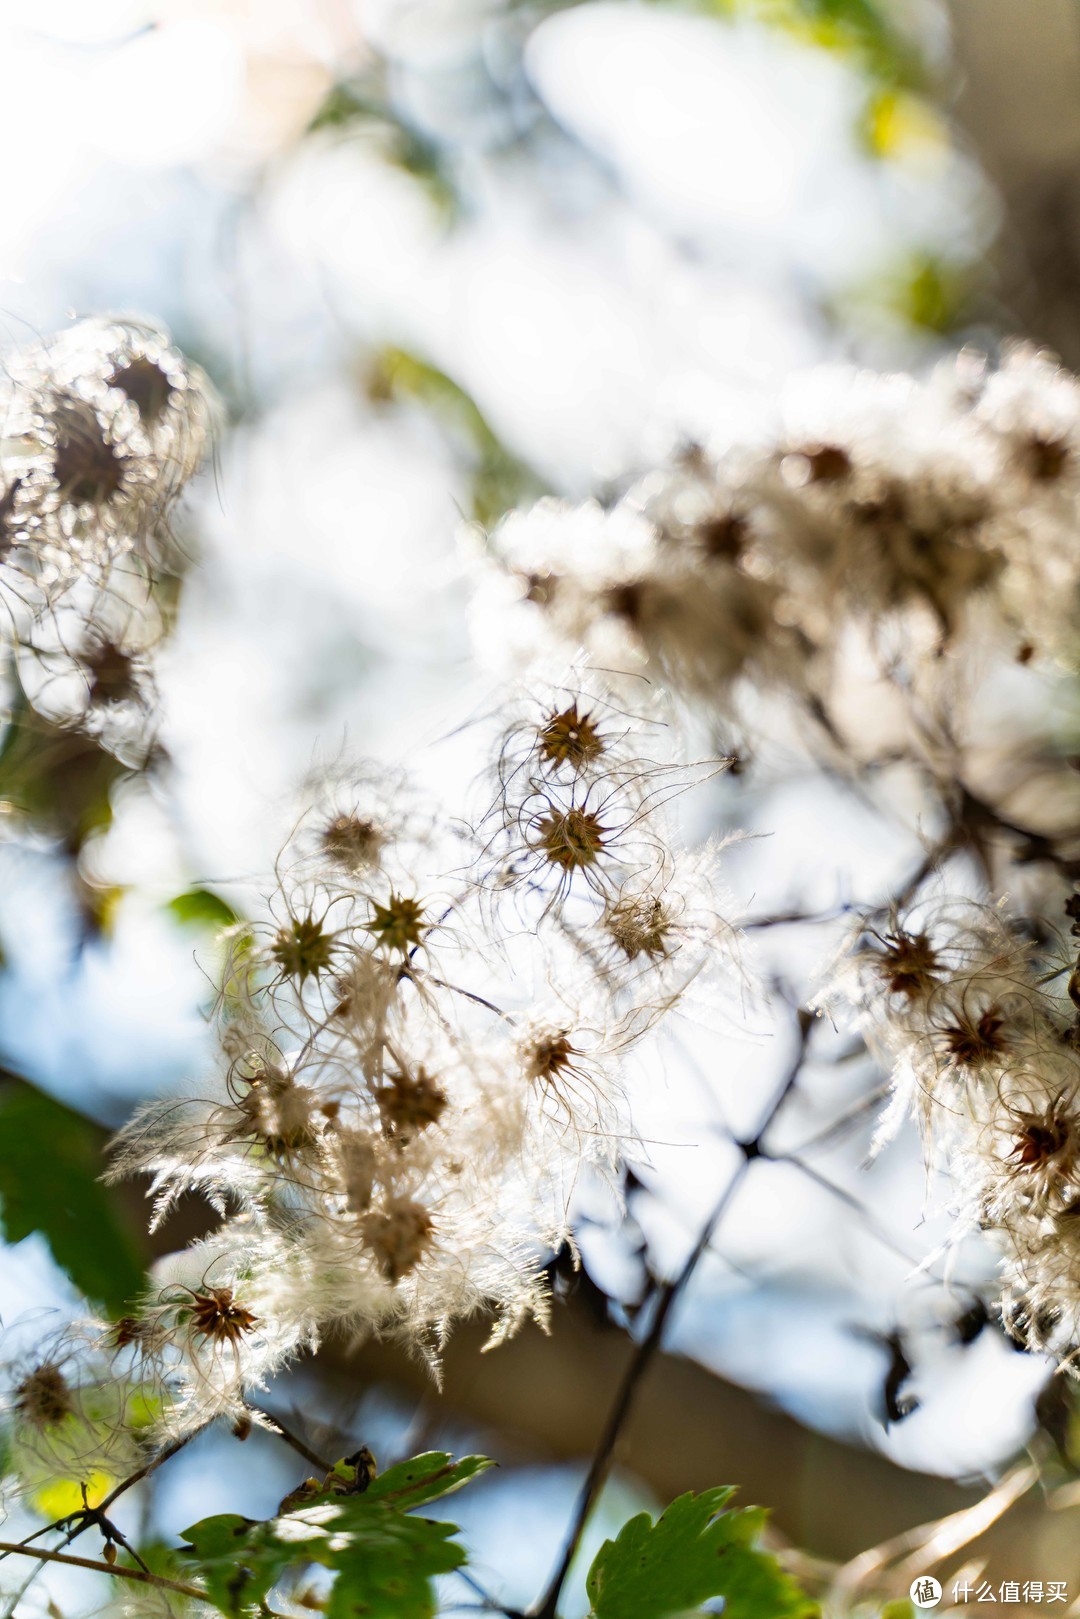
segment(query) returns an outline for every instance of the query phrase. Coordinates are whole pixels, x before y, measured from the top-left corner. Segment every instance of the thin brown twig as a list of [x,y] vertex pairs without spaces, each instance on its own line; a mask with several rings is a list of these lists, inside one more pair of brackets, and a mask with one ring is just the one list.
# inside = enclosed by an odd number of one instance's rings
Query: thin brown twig
[[1068,856],[1057,847],[1058,840],[1054,835],[1042,832],[1015,822],[990,803],[975,794],[961,781],[957,781],[960,797],[960,805],[957,815],[957,824],[972,842],[977,842],[980,833],[988,829],[1020,841],[1024,852],[1016,857],[1022,861],[1041,861],[1054,865],[1066,878],[1075,879],[1080,872],[1080,858]]
[[[122,1480],[96,1507],[79,1512],[74,1512],[36,1529],[15,1547],[16,1551],[31,1551],[32,1541],[40,1540],[40,1536],[49,1535],[55,1530],[67,1530],[63,1545],[68,1546],[89,1528],[100,1527],[108,1508],[126,1491],[153,1472],[185,1446],[195,1434],[186,1434],[185,1438],[173,1441],[142,1467]],[[0,1547],[0,1559],[10,1556],[11,1548]]]
[[744,932],[765,930],[779,926],[799,924],[820,924],[836,920],[850,912],[853,908],[850,904],[842,903],[827,910],[816,912],[794,909],[757,916],[751,916],[738,921],[736,925],[739,930]]
[[312,1449],[296,1434],[290,1430],[276,1413],[247,1400],[245,1404],[250,1411],[266,1419],[281,1438],[305,1460],[325,1474],[331,1471],[333,1463],[325,1459]]
[[869,914],[874,915],[891,910],[902,911],[913,898],[923,883],[941,862],[957,851],[963,840],[958,826],[954,823],[945,834],[928,849],[923,858],[898,891],[880,904],[872,908]]
[[1040,1480],[1039,1468],[1028,1461],[1015,1466],[979,1501],[945,1517],[913,1527],[850,1560],[836,1571],[831,1589],[832,1596],[846,1602],[871,1581],[882,1581],[891,1566],[901,1572],[905,1588],[911,1574],[926,1572],[982,1534]]
[[763,1155],[763,1140],[795,1086],[805,1060],[815,1017],[801,1007],[798,1011],[798,1045],[788,1073],[752,1140],[738,1143],[744,1155],[726,1185],[678,1275],[656,1287],[653,1294],[653,1312],[648,1331],[639,1342],[627,1366],[596,1447],[576,1505],[574,1516],[559,1562],[545,1591],[529,1611],[530,1619],[556,1619],[559,1600],[589,1518],[612,1467],[618,1440],[632,1409],[640,1385],[662,1343],[663,1336],[672,1311],[684,1291],[744,1179],[751,1163]]
[[[67,1546],[89,1528],[102,1526],[107,1508],[121,1495],[150,1474],[187,1444],[196,1435],[190,1434],[166,1447],[146,1464],[117,1485],[96,1508],[67,1516],[44,1526],[13,1547],[0,1546],[0,1559],[14,1553],[37,1556],[37,1550],[31,1543],[44,1535],[57,1530],[67,1530],[62,1544]],[[41,1572],[44,1565],[40,1560],[38,1566],[15,1593],[5,1609],[3,1619],[10,1619],[29,1586]],[[126,1546],[138,1562],[142,1561],[131,1547]],[[115,1535],[115,1526],[111,1526]]]
[[97,1511],[103,1513],[124,1493],[138,1483],[142,1481],[175,1455],[204,1429],[200,1428],[185,1436],[168,1444],[143,1466],[123,1480],[98,1504]]
[[130,1580],[177,1592],[184,1595],[206,1600],[206,1592],[200,1588],[140,1569],[130,1569],[120,1565],[38,1547],[23,1546],[17,1543],[0,1542],[0,1552],[24,1555],[45,1562],[53,1562]]
[[749,1160],[744,1158],[731,1177],[682,1269],[674,1279],[661,1284],[654,1292],[654,1309],[648,1332],[639,1343],[627,1367],[599,1440],[580,1494],[572,1524],[559,1563],[543,1596],[529,1612],[533,1619],[556,1619],[558,1601],[589,1517],[613,1464],[616,1445],[633,1405],[638,1388],[660,1345],[671,1312],[715,1233],[717,1227],[747,1171]]
[[[43,1535],[59,1530],[67,1530],[62,1545],[67,1546],[88,1529],[94,1527],[102,1528],[106,1522],[106,1509],[121,1495],[148,1476],[180,1450],[194,1437],[194,1432],[167,1446],[146,1464],[118,1484],[96,1508],[80,1511],[44,1526],[13,1547],[0,1547],[0,1559],[15,1553],[36,1556],[38,1551],[31,1543]],[[13,1595],[4,1611],[3,1619],[11,1619],[30,1585],[42,1571],[45,1561],[39,1561],[38,1565]],[[113,1524],[108,1526],[112,1536],[120,1542],[144,1569],[143,1561]],[[52,1553],[44,1560],[52,1560]]]
[[831,1145],[868,1114],[876,1113],[893,1088],[890,1080],[884,1080],[865,1095],[856,1100],[851,1106],[819,1131],[790,1150],[789,1156],[797,1157]]

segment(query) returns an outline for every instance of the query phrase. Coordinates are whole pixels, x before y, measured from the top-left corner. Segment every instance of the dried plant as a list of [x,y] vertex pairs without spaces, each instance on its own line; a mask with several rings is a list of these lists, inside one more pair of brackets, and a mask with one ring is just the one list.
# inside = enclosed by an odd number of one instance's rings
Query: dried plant
[[[673,1308],[796,1083],[818,1015],[856,1030],[887,1071],[891,1095],[877,1146],[911,1113],[962,1235],[990,1231],[1001,1253],[996,1311],[1010,1333],[1080,1375],[1080,838],[1073,766],[1048,738],[987,751],[977,706],[988,665],[1064,692],[1075,678],[1080,387],[1045,355],[1018,347],[995,369],[966,352],[927,381],[837,372],[793,383],[772,434],[717,451],[690,446],[607,509],[548,501],[504,518],[486,546],[474,610],[478,649],[515,662],[484,725],[489,765],[460,804],[376,764],[342,765],[304,784],[296,819],[246,918],[225,931],[215,1006],[216,1059],[183,1095],[145,1105],[118,1135],[112,1176],[149,1176],[157,1223],[189,1192],[216,1211],[213,1232],[160,1262],[119,1321],[76,1323],[7,1369],[11,1492],[36,1496],[54,1473],[83,1485],[83,1506],[52,1527],[102,1530],[109,1568],[117,1561],[110,1503],[214,1421],[245,1439],[273,1377],[326,1340],[391,1335],[437,1374],[448,1332],[466,1316],[490,1318],[490,1346],[549,1314],[548,1259],[573,1239],[573,1192],[589,1176],[619,1198],[624,1160],[638,1149],[625,1074],[671,1017],[732,1005],[753,981],[718,873],[722,846],[683,847],[676,801],[778,735],[879,802],[882,773],[901,764],[919,782],[931,828],[918,869],[884,902],[851,905],[843,950],[820,966],[818,1000],[797,1013],[797,1056],[680,1272],[653,1285],[651,1315],[596,1452],[562,1562],[535,1613],[554,1619],[569,1566],[641,1378]],[[204,380],[150,327],[91,321],[13,360],[5,390],[9,437],[0,575],[23,692],[44,723],[93,737],[137,768],[150,756],[159,603],[130,584],[154,580],[167,550],[170,512],[202,455],[215,412]],[[377,1486],[374,1465],[352,1458],[286,1497],[283,1515]],[[238,1611],[266,1598],[215,1585],[214,1549],[195,1545],[204,1586],[119,1568],[118,1575]],[[1035,778],[1046,814],[1032,821],[1013,800]],[[806,1611],[798,1592],[773,1586],[772,1615]],[[711,1491],[701,1533],[734,1520]],[[879,724],[860,722],[868,682],[881,700]],[[705,728],[717,745],[699,762],[689,739]],[[90,1503],[96,1477],[122,1481]]]

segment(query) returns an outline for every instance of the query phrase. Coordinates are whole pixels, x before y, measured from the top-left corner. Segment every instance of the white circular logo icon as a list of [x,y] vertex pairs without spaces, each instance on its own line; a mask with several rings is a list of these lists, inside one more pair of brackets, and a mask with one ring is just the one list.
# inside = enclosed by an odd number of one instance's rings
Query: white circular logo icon
[[942,1599],[942,1586],[937,1580],[929,1576],[923,1576],[914,1580],[909,1589],[910,1599],[915,1606],[922,1609],[935,1608]]

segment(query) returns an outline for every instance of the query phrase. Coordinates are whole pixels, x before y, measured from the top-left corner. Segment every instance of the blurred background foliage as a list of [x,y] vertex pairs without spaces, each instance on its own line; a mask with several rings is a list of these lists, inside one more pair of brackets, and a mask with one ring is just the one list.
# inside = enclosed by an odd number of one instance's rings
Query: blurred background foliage
[[[80,314],[130,311],[165,321],[226,402],[213,463],[186,509],[163,598],[159,725],[147,756],[128,757],[36,710],[11,659],[0,740],[0,1199],[7,1245],[0,1260],[0,1300],[9,1356],[76,1307],[76,1291],[119,1313],[145,1259],[144,1204],[98,1186],[105,1136],[139,1101],[199,1074],[217,930],[243,916],[295,808],[297,780],[345,750],[404,759],[435,783],[467,778],[476,765],[459,720],[492,699],[492,678],[470,652],[462,546],[477,545],[504,510],[548,493],[609,498],[670,449],[754,419],[787,371],[820,360],[920,368],[948,349],[1022,331],[1076,359],[1080,126],[1061,98],[1080,35],[1071,4],[917,0],[584,0],[573,6],[467,0],[198,0],[49,0],[0,13],[0,124],[11,159],[0,234],[3,328],[12,345]],[[829,1150],[837,1196],[769,1169],[681,1308],[670,1352],[654,1373],[584,1558],[632,1506],[729,1480],[774,1510],[779,1535],[811,1554],[839,1559],[977,1497],[1031,1436],[1046,1375],[981,1319],[966,1332],[908,1273],[941,1233],[919,1223],[922,1165],[910,1140],[864,1176],[862,1127]],[[326,1448],[348,1434],[390,1459],[428,1441],[495,1454],[506,1465],[454,1513],[506,1601],[527,1601],[546,1575],[647,1275],[666,1270],[697,1228],[717,1171],[708,1149],[718,1094],[737,1117],[784,1069],[784,1006],[772,1031],[705,1030],[695,1050],[669,1052],[651,1163],[631,1178],[625,1222],[583,1187],[579,1212],[585,1272],[552,1258],[559,1308],[551,1342],[530,1333],[481,1362],[471,1329],[451,1345],[444,1394],[385,1347],[328,1355],[295,1375],[292,1397]],[[835,907],[858,882],[885,891],[912,854],[791,758],[772,758],[710,799],[698,830],[734,825],[776,834],[732,860],[730,886],[758,912]],[[201,1438],[144,1510],[143,1540],[212,1509],[264,1513],[290,1483],[288,1465],[256,1434],[247,1448]],[[1001,1575],[1080,1570],[1071,1512],[1046,1520],[1019,1507],[992,1532],[985,1555]],[[874,1080],[864,1054],[827,1050],[809,1072],[803,1127],[854,1108]],[[780,929],[758,963],[797,1003],[810,968]],[[900,1332],[920,1409],[895,1425],[881,1411]],[[102,1600],[95,1584],[49,1574],[40,1592],[70,1616]],[[1068,1476],[1077,1459],[1074,1415],[1042,1406]],[[207,1226],[207,1210],[184,1206],[155,1239],[159,1252]],[[879,1226],[917,1237],[918,1254],[891,1254],[865,1218],[867,1201]],[[704,1144],[688,1174],[671,1138]]]

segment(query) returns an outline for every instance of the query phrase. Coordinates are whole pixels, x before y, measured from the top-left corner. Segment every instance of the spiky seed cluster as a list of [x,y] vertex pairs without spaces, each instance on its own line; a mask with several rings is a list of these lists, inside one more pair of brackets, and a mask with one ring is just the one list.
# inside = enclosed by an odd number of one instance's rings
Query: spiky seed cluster
[[642,956],[655,960],[668,956],[672,936],[677,932],[675,921],[661,896],[655,893],[622,895],[610,908],[604,920],[604,927],[615,945],[631,963]]
[[[772,441],[727,448],[716,461],[697,448],[646,478],[611,509],[548,501],[506,518],[493,539],[499,574],[487,572],[475,618],[479,650],[509,634],[515,647],[584,645],[603,667],[657,672],[678,690],[718,706],[727,706],[743,682],[820,700],[829,687],[838,643],[837,615],[871,642],[888,623],[906,626],[913,670],[929,651],[965,635],[984,636],[989,626],[1026,657],[1075,653],[1073,628],[1080,582],[1071,512],[1080,483],[1080,386],[1043,354],[1017,347],[995,373],[966,354],[922,385],[909,378],[836,371],[796,379],[787,392]],[[1022,631],[1027,620],[1038,624],[1037,636]]]
[[347,812],[339,812],[329,815],[319,830],[320,847],[328,859],[339,864],[346,870],[359,871],[376,864],[385,838],[376,821],[370,818]]
[[[612,507],[547,500],[505,518],[485,551],[474,621],[477,650],[514,661],[583,646],[595,666],[620,672],[619,692],[657,679],[717,725],[805,746],[860,777],[868,764],[910,767],[945,834],[889,923],[871,917],[849,972],[862,1024],[894,1077],[894,1118],[911,1106],[959,1187],[968,1224],[997,1231],[1005,1254],[1006,1310],[1030,1339],[1080,1358],[1080,1190],[1076,1139],[1080,1114],[1080,965],[1037,958],[1056,927],[1041,913],[1047,885],[1080,871],[1075,779],[1059,745],[1005,743],[979,726],[987,690],[1014,690],[1047,710],[1045,679],[1054,674],[1073,703],[1056,663],[1076,670],[1080,567],[1075,520],[1080,484],[1080,384],[1047,355],[1017,346],[995,368],[966,351],[925,381],[842,370],[794,380],[770,430],[712,455],[694,446],[646,476]],[[544,768],[530,772],[520,728],[504,749],[504,799],[517,803],[526,854],[508,855],[504,881],[554,891],[592,887],[602,915],[587,958],[626,977],[679,971],[696,908],[675,870],[620,859],[638,824],[624,802],[636,776],[608,769],[600,791],[566,750],[586,710],[556,703],[541,733]],[[927,908],[922,899],[939,864],[952,871],[972,854],[991,898],[1010,862],[1009,886],[1041,895],[1011,924],[967,901]],[[622,748],[614,713],[599,710],[598,746]],[[1073,899],[1074,936],[1080,937],[1080,899]]]
[[568,874],[595,865],[605,848],[609,832],[595,811],[573,804],[564,807],[553,804],[536,819],[534,847],[544,861]]
[[60,1479],[89,1481],[94,1475],[116,1478],[137,1465],[142,1453],[142,1436],[154,1397],[154,1386],[131,1368],[117,1368],[117,1351],[100,1342],[97,1328],[90,1323],[49,1334],[29,1352],[17,1355],[0,1367],[0,1420],[5,1442],[5,1474],[18,1481],[18,1488],[31,1495]]
[[373,936],[379,944],[389,951],[404,954],[419,946],[429,925],[425,920],[425,907],[414,896],[391,893],[385,904],[374,902],[372,919],[364,924],[365,930]]
[[[537,1254],[565,1234],[568,1192],[584,1164],[609,1171],[625,1130],[619,1059],[731,954],[715,896],[714,852],[679,853],[666,806],[699,772],[673,764],[660,736],[670,717],[653,698],[639,714],[625,693],[654,672],[716,711],[748,683],[797,697],[823,720],[845,636],[880,665],[889,633],[902,631],[895,665],[915,692],[934,653],[995,636],[1023,663],[1070,648],[1078,581],[1074,513],[1080,467],[1080,387],[1043,356],[1019,350],[994,374],[964,358],[929,383],[849,375],[791,395],[774,437],[711,459],[692,450],[608,510],[546,502],[503,523],[495,542],[502,569],[488,592],[518,641],[587,647],[595,663],[622,671],[616,690],[590,677],[507,706],[483,814],[458,820],[376,769],[327,774],[282,857],[263,915],[232,933],[220,995],[220,1061],[198,1097],[145,1111],[122,1135],[119,1169],[151,1172],[160,1215],[188,1188],[202,1191],[222,1217],[214,1236],[163,1263],[149,1298],[95,1342],[43,1358],[9,1378],[11,1418],[41,1464],[61,1433],[94,1453],[104,1389],[157,1406],[174,1434],[221,1414],[246,1434],[245,1392],[328,1330],[399,1332],[431,1357],[452,1320],[477,1310],[495,1313],[497,1338],[546,1307]],[[910,1107],[966,1197],[965,1221],[997,1232],[1005,1256],[1006,1316],[1030,1343],[1080,1357],[1080,968],[1050,963],[997,912],[965,903],[908,910],[864,931],[842,979],[863,1028],[895,1076],[894,1117]],[[45,345],[13,367],[6,406],[17,451],[3,470],[1,582],[33,587],[52,612],[77,575],[104,595],[109,566],[121,555],[151,563],[172,502],[197,461],[209,418],[204,388],[157,333],[100,322]],[[138,701],[138,647],[122,628],[84,612],[86,633],[72,645],[88,714],[112,714]],[[945,753],[953,738],[942,728],[926,749]]]
[[295,916],[279,929],[270,947],[270,955],[280,968],[283,976],[296,980],[301,986],[310,977],[317,977],[330,967],[334,944],[333,935],[325,930],[323,921],[309,914],[305,916]]
[[251,1333],[258,1323],[253,1313],[235,1300],[232,1288],[226,1287],[212,1287],[203,1292],[195,1292],[192,1297],[189,1319],[191,1333],[213,1345],[237,1349],[245,1336]]
[[157,556],[173,505],[203,456],[214,410],[201,372],[184,361],[161,330],[129,321],[82,321],[52,339],[14,354],[8,362],[3,402],[7,441],[12,447],[3,464],[4,565],[52,596],[77,576],[100,575],[119,557],[130,552],[149,563]]
[[154,750],[153,652],[163,633],[163,615],[153,590],[162,567],[176,565],[169,521],[178,499],[205,452],[213,414],[210,390],[198,369],[185,363],[159,330],[125,321],[87,321],[9,358],[0,391],[5,420],[5,451],[0,472],[0,601],[13,629],[17,676],[28,701],[46,727],[81,731],[133,768],[146,765]]
[[376,1093],[376,1101],[386,1134],[406,1142],[421,1131],[437,1124],[448,1106],[448,1097],[437,1081],[427,1071],[422,1063],[412,1072],[400,1072],[388,1074],[385,1085]]
[[45,1361],[30,1370],[14,1389],[13,1407],[20,1416],[32,1429],[48,1430],[58,1426],[75,1411],[75,1397],[61,1368],[53,1362]]
[[[164,1266],[138,1321],[154,1325],[170,1392],[167,1427],[178,1432],[215,1411],[238,1415],[242,1390],[327,1331],[401,1333],[429,1357],[453,1319],[479,1310],[494,1313],[496,1338],[547,1309],[542,1254],[565,1234],[568,1195],[585,1163],[609,1173],[626,1130],[619,1076],[621,1058],[708,968],[722,968],[728,933],[715,909],[711,860],[679,857],[665,803],[688,779],[667,762],[645,767],[649,721],[639,725],[594,689],[520,704],[520,723],[497,743],[495,806],[470,837],[446,806],[428,805],[402,782],[366,768],[326,785],[288,843],[264,920],[233,930],[220,998],[221,1067],[189,1102],[148,1107],[121,1135],[118,1171],[151,1171],[160,1215],[187,1189],[199,1189],[222,1213],[215,1237]],[[641,945],[617,946],[632,913],[643,917]],[[373,828],[358,860],[354,827]]]
[[69,586],[60,600],[29,618],[15,664],[22,689],[37,715],[47,726],[83,732],[133,767],[146,764],[154,745],[157,698],[154,670],[155,655],[164,632],[163,617],[154,594],[137,574],[118,568],[103,581],[80,581]]
[[364,1236],[379,1269],[388,1282],[395,1284],[414,1271],[421,1263],[433,1240],[435,1224],[432,1214],[425,1205],[407,1195],[390,1195],[383,1207],[370,1211],[363,1223]]
[[1076,1011],[1062,988],[1066,967],[1010,927],[1004,913],[967,902],[925,907],[916,921],[894,919],[889,932],[866,931],[839,974],[837,993],[854,1007],[864,1032],[893,1075],[895,1095],[882,1140],[910,1108],[920,1122],[932,1163],[946,1169],[960,1199],[960,1230],[975,1226],[994,1232],[1003,1253],[1004,1316],[1031,1347],[1053,1350],[1070,1363],[1080,1352],[1080,1230],[1073,1212],[1080,1207],[1080,1056],[1075,1039]]
[[554,769],[567,766],[577,773],[596,764],[604,753],[605,743],[592,714],[587,709],[581,712],[575,699],[568,707],[558,710],[554,708],[543,716],[537,731],[537,750],[542,762]]

